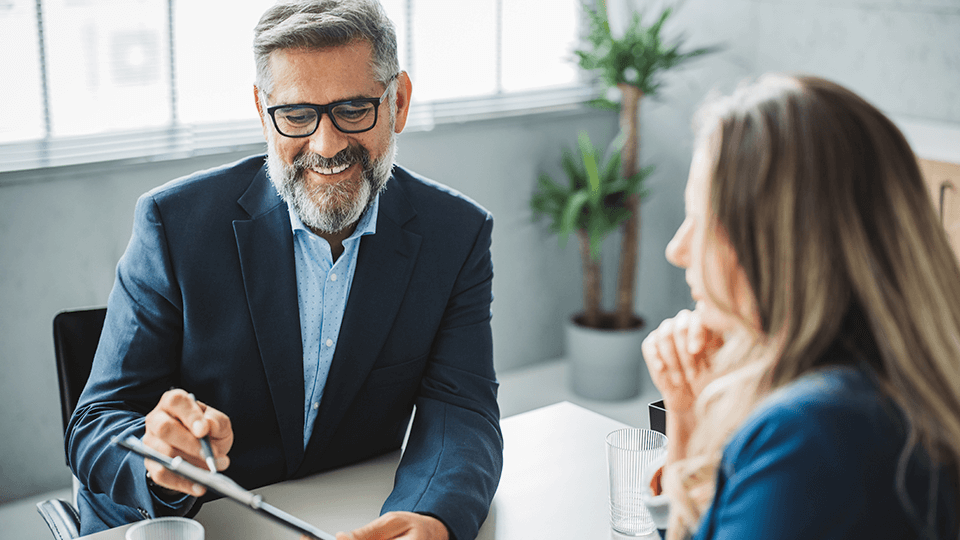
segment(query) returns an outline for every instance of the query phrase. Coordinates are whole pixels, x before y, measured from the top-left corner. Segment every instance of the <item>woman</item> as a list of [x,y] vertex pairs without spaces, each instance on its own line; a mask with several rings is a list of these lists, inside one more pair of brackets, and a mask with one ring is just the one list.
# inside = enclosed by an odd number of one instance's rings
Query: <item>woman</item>
[[667,260],[684,269],[696,307],[662,323],[643,343],[644,358],[668,409],[669,450],[665,465],[652,480],[648,505],[656,516],[669,504],[668,538],[776,539],[893,538],[958,539],[960,468],[960,270],[928,198],[914,155],[896,127],[870,104],[840,86],[815,77],[767,76],[702,110],[696,150],[685,195],[686,218],[667,248]]

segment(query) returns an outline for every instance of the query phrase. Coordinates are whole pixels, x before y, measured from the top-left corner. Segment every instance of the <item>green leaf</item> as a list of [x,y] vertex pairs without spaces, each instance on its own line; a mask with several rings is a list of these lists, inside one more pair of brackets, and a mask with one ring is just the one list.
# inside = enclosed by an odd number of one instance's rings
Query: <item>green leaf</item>
[[603,175],[603,183],[608,185],[614,183],[618,178],[621,166],[621,153],[618,151],[612,153],[604,169]]
[[560,228],[561,234],[564,238],[573,232],[580,228],[580,219],[583,208],[587,203],[589,198],[589,193],[585,191],[580,191],[572,195],[569,199],[564,209],[560,223]]
[[660,79],[662,73],[694,58],[720,50],[719,46],[702,47],[688,51],[681,50],[686,38],[681,35],[668,44],[661,34],[664,24],[673,13],[671,6],[660,12],[653,24],[645,26],[641,14],[635,13],[622,38],[615,39],[611,33],[605,7],[601,1],[596,10],[586,3],[582,4],[588,18],[587,47],[574,51],[579,66],[586,71],[597,71],[599,79],[606,85],[611,87],[624,82],[639,87],[647,96],[654,97],[662,86]]
[[530,206],[538,218],[548,217],[551,230],[559,235],[561,246],[565,245],[570,235],[582,229],[587,235],[591,257],[599,258],[603,240],[631,216],[630,211],[624,206],[625,198],[634,192],[644,196],[643,181],[654,170],[652,166],[645,167],[629,178],[622,178],[622,135],[607,146],[608,154],[605,159],[599,148],[595,147],[586,132],[580,132],[577,137],[578,153],[574,153],[567,149],[562,149],[561,165],[568,178],[568,184],[559,183],[546,174],[539,174],[537,181],[537,190],[531,195]]
[[550,229],[557,234],[561,233],[561,225],[567,202],[571,195],[571,191],[557,184],[546,173],[538,176],[537,189],[530,198],[530,207],[533,213],[532,219],[536,221],[545,217],[550,221]]
[[586,183],[586,178],[587,174],[582,165],[574,159],[573,154],[565,148],[562,152],[561,165],[570,182],[569,186],[571,190],[581,189]]
[[662,12],[659,17],[656,23],[653,24],[649,30],[649,35],[659,36],[660,30],[667,19],[671,15],[672,11],[672,7],[666,7]]
[[599,174],[596,156],[596,150],[592,144],[586,131],[580,131],[578,138],[578,143],[580,150],[586,175],[587,185],[591,199],[595,203],[599,201],[602,195],[600,188],[601,181]]
[[622,178],[626,185],[624,191],[628,193],[639,193],[646,178],[650,176],[655,168],[652,164],[643,168],[632,176],[628,178]]

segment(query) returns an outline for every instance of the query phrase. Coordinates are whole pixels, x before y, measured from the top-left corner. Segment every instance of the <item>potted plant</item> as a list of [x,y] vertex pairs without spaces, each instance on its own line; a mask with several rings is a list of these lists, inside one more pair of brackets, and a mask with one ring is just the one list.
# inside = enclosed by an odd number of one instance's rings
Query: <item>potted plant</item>
[[[580,68],[598,73],[599,80],[607,89],[618,88],[621,99],[620,103],[604,98],[593,100],[592,105],[620,111],[620,135],[604,167],[600,168],[600,155],[584,133],[578,139],[580,162],[565,150],[561,163],[570,183],[565,186],[555,183],[546,174],[539,177],[537,190],[531,200],[531,207],[537,217],[547,217],[563,243],[571,233],[579,239],[583,270],[584,311],[573,316],[567,328],[567,355],[571,362],[573,388],[580,395],[600,399],[622,399],[634,396],[639,392],[640,370],[640,344],[644,322],[634,309],[635,288],[639,254],[640,203],[646,194],[642,182],[652,171],[652,166],[641,168],[639,164],[639,104],[644,96],[656,96],[663,84],[662,74],[692,59],[714,51],[714,46],[681,51],[684,39],[680,37],[668,43],[662,35],[662,27],[672,13],[672,8],[666,7],[652,24],[645,25],[640,14],[635,14],[622,37],[615,37],[611,31],[603,0],[599,0],[596,10],[584,5],[589,23],[586,48],[574,51]],[[600,248],[604,237],[617,228],[621,229],[620,258],[617,275],[616,304],[612,311],[602,310]]]
[[632,218],[628,204],[629,198],[645,196],[644,180],[654,169],[650,165],[627,177],[623,176],[621,153],[616,144],[605,161],[600,150],[594,147],[585,131],[579,135],[577,157],[567,149],[563,149],[561,165],[567,179],[567,183],[556,183],[548,174],[540,174],[537,188],[529,203],[536,216],[548,218],[551,230],[559,235],[562,245],[572,234],[577,236],[582,261],[584,310],[573,316],[566,328],[566,353],[571,362],[573,390],[579,394],[594,399],[622,399],[636,395],[639,390],[640,374],[639,344],[644,321],[635,315],[631,326],[617,329],[615,314],[602,309],[601,248],[604,238]]

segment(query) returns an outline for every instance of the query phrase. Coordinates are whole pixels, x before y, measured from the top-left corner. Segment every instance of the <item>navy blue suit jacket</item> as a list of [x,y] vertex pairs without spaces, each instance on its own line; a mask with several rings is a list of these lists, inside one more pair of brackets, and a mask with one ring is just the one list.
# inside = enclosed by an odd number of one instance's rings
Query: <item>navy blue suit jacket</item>
[[397,167],[381,197],[375,235],[363,237],[338,342],[313,433],[305,451],[303,445],[304,402],[302,352],[292,233],[287,208],[266,176],[262,155],[168,183],[139,198],[131,241],[120,262],[91,376],[69,425],[65,442],[69,464],[82,484],[78,502],[83,534],[157,515],[194,515],[205,498],[167,506],[147,490],[143,460],[109,443],[112,437],[144,434],[144,417],[171,386],[183,388],[230,416],[235,437],[226,474],[248,489],[337,467],[400,448],[414,404],[417,415],[391,492],[382,509],[415,511],[439,517],[458,540],[473,539],[489,508],[503,466],[490,325],[492,266],[490,251],[492,218],[484,209],[452,190]]

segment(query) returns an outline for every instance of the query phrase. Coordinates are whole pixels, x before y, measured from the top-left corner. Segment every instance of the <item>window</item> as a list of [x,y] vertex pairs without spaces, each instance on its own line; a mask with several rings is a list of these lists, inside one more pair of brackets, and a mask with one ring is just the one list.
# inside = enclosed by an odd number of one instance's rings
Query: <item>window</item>
[[132,130],[166,125],[172,122],[170,102],[170,46],[167,29],[167,6],[165,0],[47,0],[42,3],[48,107],[50,119],[50,135],[59,137]]
[[[33,3],[22,0],[0,0],[0,35],[4,36],[4,46],[0,48],[0,65],[5,73],[5,83],[0,86],[0,100],[4,104],[0,109],[0,144],[20,139],[28,139],[42,137],[44,133],[43,95],[42,90],[40,63],[38,56],[36,14]],[[17,43],[21,46],[9,46]]]
[[258,121],[252,89],[255,73],[252,51],[253,30],[263,12],[274,2],[269,0],[194,0],[177,2],[174,11],[174,31],[179,121],[189,124],[198,124],[248,119]]
[[[0,0],[0,31],[6,46],[0,48],[2,65],[13,81],[0,87],[0,171],[133,157],[155,157],[263,142],[251,92],[255,74],[251,49],[253,27],[272,0]],[[473,0],[464,3],[445,0],[380,0],[397,27],[401,67],[409,72],[415,86],[411,128],[428,126],[445,112],[490,113],[506,102],[515,114],[528,106],[582,101],[585,96],[572,56],[579,30],[580,0],[553,0],[546,9],[541,0]],[[525,93],[536,93],[536,99],[517,99]]]

